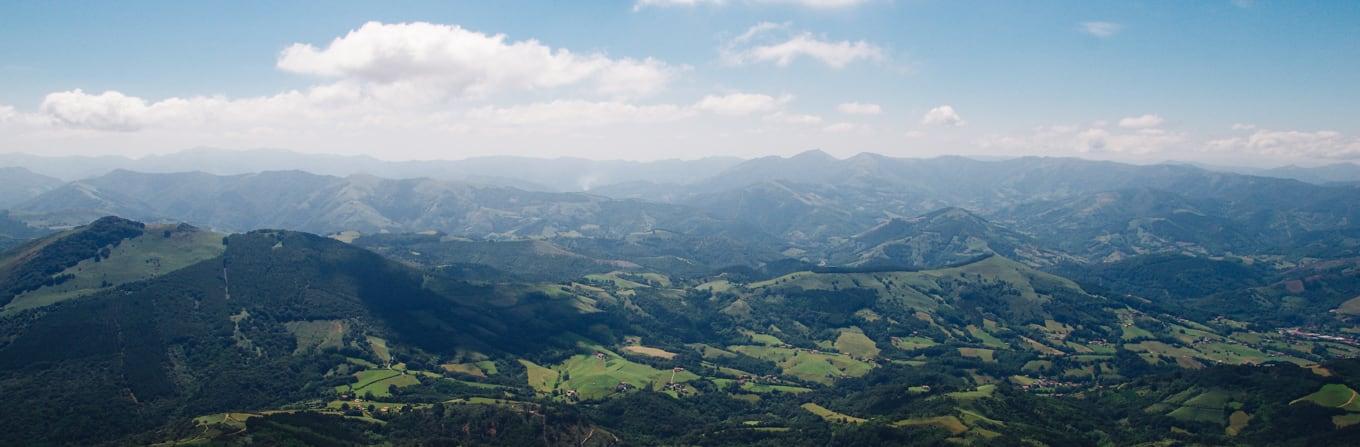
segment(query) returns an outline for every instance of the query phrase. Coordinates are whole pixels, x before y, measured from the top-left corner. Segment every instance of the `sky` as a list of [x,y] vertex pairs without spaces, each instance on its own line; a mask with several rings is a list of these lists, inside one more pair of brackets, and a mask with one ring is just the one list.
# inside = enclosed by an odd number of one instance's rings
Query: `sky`
[[275,148],[315,153],[364,154],[388,160],[453,159],[490,155],[645,160],[723,156],[789,155],[816,148],[843,157],[866,151],[901,157],[1046,155],[1142,162],[1173,160],[1237,166],[1313,165],[1360,160],[1360,2],[1243,0],[1155,1],[703,0],[621,0],[617,1],[377,2],[0,2],[0,151],[55,155],[149,155],[200,147],[238,149]]

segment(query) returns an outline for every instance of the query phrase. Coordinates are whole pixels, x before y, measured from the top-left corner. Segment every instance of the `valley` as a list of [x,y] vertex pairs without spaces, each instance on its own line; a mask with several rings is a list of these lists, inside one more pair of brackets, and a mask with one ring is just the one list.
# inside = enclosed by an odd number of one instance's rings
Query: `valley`
[[[193,175],[193,189],[173,176],[116,172],[119,181],[94,180],[98,197],[136,197],[166,180],[183,200],[258,203],[218,217],[191,206],[46,201],[43,208],[21,207],[9,215],[30,231],[0,259],[6,302],[0,317],[0,382],[23,411],[8,422],[5,441],[44,439],[57,444],[110,440],[138,444],[244,445],[263,441],[345,445],[425,443],[669,444],[748,445],[859,443],[992,445],[1013,440],[1048,445],[1156,443],[1309,443],[1349,433],[1355,425],[1353,390],[1360,389],[1360,346],[1352,303],[1360,291],[1355,257],[1320,258],[1265,246],[1193,242],[1232,223],[1231,217],[1185,221],[1173,232],[1108,215],[1109,225],[1137,228],[1137,240],[1092,234],[1053,220],[1050,199],[972,210],[951,205],[913,215],[909,207],[868,220],[832,211],[810,229],[765,225],[763,215],[727,216],[706,205],[428,183],[392,184],[387,201],[429,200],[458,212],[409,212],[373,201],[364,213],[351,213],[365,198],[303,217],[266,213],[269,197],[248,195],[280,175],[354,193],[356,179],[373,187],[389,181],[278,173],[221,178]],[[149,223],[107,216],[73,227],[43,225],[111,210],[140,211]],[[129,414],[142,417],[87,425],[76,414]],[[1056,244],[1030,221],[1068,229]],[[1308,217],[1314,226],[1350,218],[1339,212]],[[432,187],[471,199],[421,198]],[[41,427],[53,419],[76,424],[59,433]],[[354,225],[353,216],[370,216],[389,223]],[[279,225],[282,229],[237,231],[238,225]]]

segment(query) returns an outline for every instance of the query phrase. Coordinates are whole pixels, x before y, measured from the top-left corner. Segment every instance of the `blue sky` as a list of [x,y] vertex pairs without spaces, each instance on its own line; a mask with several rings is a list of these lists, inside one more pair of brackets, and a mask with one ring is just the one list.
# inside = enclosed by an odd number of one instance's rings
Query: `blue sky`
[[145,155],[201,146],[236,148],[276,147],[303,151],[372,155],[392,159],[449,158],[496,154],[641,159],[790,154],[817,147],[842,156],[864,151],[920,157],[944,154],[1076,156],[1131,161],[1181,160],[1243,165],[1316,164],[1360,159],[1360,2],[1250,1],[994,2],[881,0],[646,0],[598,2],[94,2],[78,5],[41,2],[0,3],[0,152]]

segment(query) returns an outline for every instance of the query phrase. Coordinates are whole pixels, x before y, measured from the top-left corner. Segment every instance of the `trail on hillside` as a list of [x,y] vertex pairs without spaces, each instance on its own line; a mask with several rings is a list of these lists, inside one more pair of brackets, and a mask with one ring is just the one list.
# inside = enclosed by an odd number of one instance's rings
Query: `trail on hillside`
[[1356,390],[1351,390],[1351,395],[1349,399],[1344,403],[1338,406],[1337,408],[1343,408],[1351,404],[1360,394]]

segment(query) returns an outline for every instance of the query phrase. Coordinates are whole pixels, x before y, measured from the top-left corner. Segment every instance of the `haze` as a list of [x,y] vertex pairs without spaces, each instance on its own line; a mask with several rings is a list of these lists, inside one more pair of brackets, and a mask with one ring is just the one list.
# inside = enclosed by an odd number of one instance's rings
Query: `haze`
[[1353,2],[1214,1],[1172,5],[1153,2],[956,2],[875,0],[815,1],[806,0],[650,1],[630,2],[436,2],[289,4],[261,8],[174,2],[88,4],[79,11],[43,3],[8,3],[0,11],[0,153],[148,156],[201,147],[236,149],[276,148],[302,152],[371,156],[388,160],[453,159],[493,155],[637,160],[794,154],[816,148],[842,158],[866,151],[905,158],[945,155],[1068,156],[1147,163],[1171,160],[1254,167],[1327,164],[1360,158],[1360,127],[1353,105],[1360,102],[1360,6]]

